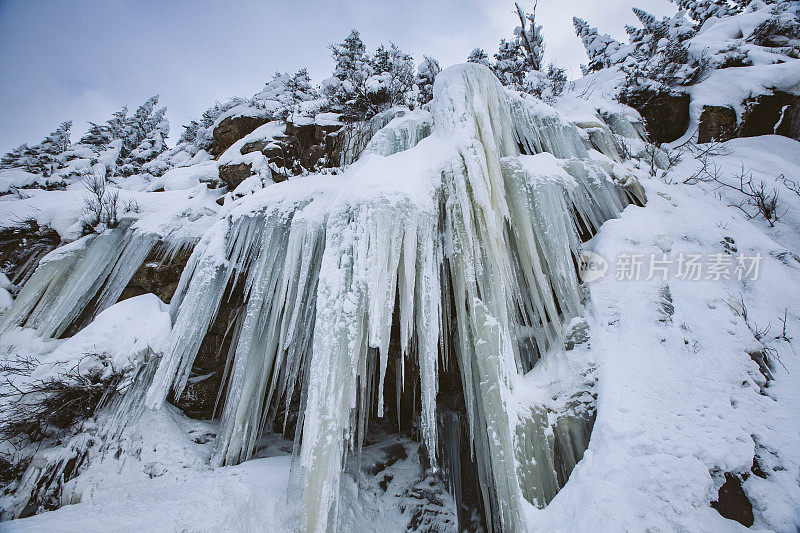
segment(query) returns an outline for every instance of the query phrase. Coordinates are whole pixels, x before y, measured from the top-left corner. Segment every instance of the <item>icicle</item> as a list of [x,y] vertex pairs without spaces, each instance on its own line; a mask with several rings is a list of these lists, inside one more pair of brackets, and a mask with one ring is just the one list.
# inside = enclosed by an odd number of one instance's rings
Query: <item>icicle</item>
[[157,236],[121,226],[95,236],[90,236],[58,249],[43,259],[36,271],[20,293],[12,308],[3,315],[0,332],[15,326],[35,327],[37,334],[48,337],[59,337],[72,328],[79,328],[89,322],[95,315],[116,303],[130,280],[158,240]]

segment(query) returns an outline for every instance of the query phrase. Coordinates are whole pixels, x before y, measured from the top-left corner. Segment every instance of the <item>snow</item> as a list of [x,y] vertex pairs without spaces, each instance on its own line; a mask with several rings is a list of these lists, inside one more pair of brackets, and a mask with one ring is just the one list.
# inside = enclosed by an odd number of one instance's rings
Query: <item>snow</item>
[[[800,337],[796,302],[800,294],[800,198],[783,186],[778,174],[800,175],[800,142],[773,136],[730,141],[713,161],[729,180],[742,163],[780,190],[787,213],[773,228],[728,206],[738,200],[734,191],[683,183],[700,165],[689,153],[675,168],[651,178],[649,161],[621,157],[613,134],[626,138],[636,154],[645,149],[636,112],[593,95],[591,104],[573,95],[551,105],[505,90],[485,66],[470,64],[447,68],[437,76],[430,111],[395,108],[373,120],[376,133],[360,158],[336,174],[314,174],[276,183],[252,175],[219,207],[219,194],[201,185],[223,164],[248,163],[259,169],[263,153],[240,154],[243,144],[283,134],[283,123],[271,121],[236,143],[215,162],[202,153],[184,155],[158,179],[120,184],[120,198],[138,203],[118,228],[75,240],[47,256],[1,319],[0,352],[35,355],[43,364],[29,380],[66,368],[136,371],[144,352],[157,354],[155,376],[126,396],[127,410],[99,413],[72,442],[97,434],[121,454],[92,452],[86,470],[66,484],[62,509],[9,523],[9,530],[140,530],[242,531],[405,530],[411,489],[438,491],[436,473],[449,462],[432,455],[429,471],[419,467],[421,449],[443,449],[436,408],[441,367],[455,361],[461,373],[468,432],[491,527],[520,531],[643,530],[732,530],[739,527],[710,508],[726,472],[746,474],[757,457],[768,477],[749,475],[742,485],[753,503],[757,528],[791,532],[800,522],[800,447],[798,361],[791,339]],[[584,249],[613,261],[622,254],[722,254],[733,241],[739,253],[763,257],[759,280],[616,279],[615,264],[597,281],[580,284],[574,266]],[[369,414],[384,415],[384,382],[390,357],[399,357],[399,369],[419,368],[419,443],[400,436],[411,461],[387,469],[387,489],[358,469],[382,453],[366,436]],[[165,400],[186,388],[200,345],[233,286],[243,296],[228,325],[232,341],[227,357],[219,421],[191,421]],[[194,247],[169,307],[151,293],[116,303],[134,272],[158,245],[169,251]],[[81,188],[74,183],[64,191],[32,191],[28,199],[0,199],[0,216],[35,218],[67,234],[79,218]],[[299,402],[295,456],[263,457],[292,443],[263,444],[262,429],[286,423],[293,401]],[[762,342],[778,351],[782,364],[773,363],[770,383],[748,353],[763,349]],[[742,300],[750,321],[774,326],[758,341],[743,318]],[[441,521],[452,524],[453,500],[442,498]],[[70,329],[87,308],[94,317],[82,328]],[[393,321],[399,324],[399,353],[391,351]],[[646,208],[628,205],[628,193],[645,199]],[[787,313],[786,336],[779,336],[778,319]],[[573,470],[566,483],[556,465]],[[122,420],[119,433],[103,430]]]
[[209,161],[203,163],[170,169],[159,179],[150,186],[153,188],[163,187],[166,191],[190,189],[198,185],[205,180],[211,181],[218,178],[218,164],[214,161]]
[[7,170],[0,171],[0,194],[8,192],[13,188],[26,187],[43,181],[43,177],[40,175],[27,172],[21,169],[9,169]]
[[223,121],[228,118],[238,116],[257,117],[261,117],[265,114],[263,109],[260,109],[248,103],[244,103],[235,106],[220,115],[215,121],[212,128],[216,128]]
[[[608,222],[587,246],[608,259],[620,253],[644,253],[719,252],[723,237],[733,237],[740,253],[760,253],[766,258],[757,282],[668,280],[674,312],[667,325],[658,321],[664,283],[659,280],[631,282],[614,280],[612,270],[604,279],[590,284],[589,328],[592,358],[598,366],[597,417],[589,448],[567,484],[545,510],[528,509],[527,517],[536,530],[561,531],[590,529],[601,522],[616,530],[652,529],[706,531],[733,530],[739,525],[723,518],[708,506],[722,482],[720,472],[750,472],[754,453],[779,469],[768,472],[766,480],[750,475],[743,487],[754,502],[755,527],[779,531],[793,530],[800,519],[797,512],[800,493],[796,481],[800,466],[797,417],[800,398],[794,377],[800,368],[795,349],[783,340],[766,341],[776,346],[786,369],[776,364],[776,378],[763,395],[758,392],[764,378],[745,351],[758,344],[737,312],[738,294],[742,294],[750,315],[761,324],[774,323],[788,308],[790,317],[800,283],[798,267],[776,258],[787,250],[773,240],[774,234],[763,224],[749,222],[725,204],[699,188],[642,178],[649,200],[646,209],[628,207],[619,219]],[[719,159],[746,157],[754,169],[776,165],[788,168],[796,165],[800,143],[783,138],[764,137],[727,142],[732,154]],[[799,229],[794,221],[785,222],[794,238],[789,249],[797,249]],[[762,148],[775,143],[775,155]],[[689,169],[677,169],[675,174],[682,175]],[[532,374],[548,369],[536,367]]]

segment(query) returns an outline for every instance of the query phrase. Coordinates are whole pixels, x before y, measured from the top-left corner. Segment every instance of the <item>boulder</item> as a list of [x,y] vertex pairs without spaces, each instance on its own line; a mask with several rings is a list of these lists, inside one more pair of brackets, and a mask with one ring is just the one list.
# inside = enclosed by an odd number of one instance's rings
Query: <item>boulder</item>
[[213,132],[213,141],[211,149],[212,155],[219,156],[237,141],[241,139],[259,127],[267,122],[267,118],[252,116],[234,116],[223,119]]
[[233,190],[246,179],[252,175],[252,168],[250,164],[246,163],[241,163],[237,164],[233,164],[220,166],[219,171],[219,176],[222,181],[227,184],[229,190]]
[[723,142],[736,137],[737,129],[737,118],[735,110],[731,107],[715,106],[704,106],[700,119],[698,134],[698,143],[706,143],[712,141],[718,141]]
[[741,480],[738,475],[726,472],[725,475],[725,481],[718,491],[718,500],[710,502],[711,507],[717,510],[721,516],[738,522],[747,527],[753,526],[754,521],[754,517],[751,503],[743,489]]
[[800,140],[800,96],[778,91],[772,94],[759,96],[745,102],[745,110],[743,114],[740,132],[741,137],[776,134]]
[[644,117],[647,131],[653,143],[658,144],[675,141],[684,134],[689,124],[689,110],[690,98],[688,94],[660,93],[649,91],[641,91],[621,97],[621,102],[634,108]]

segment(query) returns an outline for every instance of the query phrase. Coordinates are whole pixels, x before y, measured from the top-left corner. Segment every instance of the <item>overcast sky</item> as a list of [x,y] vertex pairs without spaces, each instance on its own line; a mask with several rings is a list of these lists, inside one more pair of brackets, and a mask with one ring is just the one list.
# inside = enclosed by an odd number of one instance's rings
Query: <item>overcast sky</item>
[[[152,94],[160,94],[160,105],[167,105],[173,140],[185,122],[199,115],[216,100],[255,94],[276,70],[292,72],[305,65],[316,83],[329,76],[333,65],[326,45],[342,40],[352,28],[357,28],[370,51],[381,42],[392,41],[421,60],[423,54],[437,58],[443,67],[463,61],[474,47],[483,47],[491,57],[500,38],[510,36],[516,23],[512,0],[263,0],[259,1],[157,0],[0,0],[0,154],[24,142],[37,143],[63,120],[74,120],[73,141],[85,131],[87,121],[102,122],[125,104],[132,110]],[[579,63],[587,61],[582,45],[574,35],[571,19],[574,14],[621,40],[625,39],[624,25],[636,23],[630,8],[634,4],[658,15],[675,13],[675,7],[666,0],[539,0],[537,18],[544,27],[547,59],[567,68],[572,78],[580,76]],[[533,0],[520,0],[529,9]]]

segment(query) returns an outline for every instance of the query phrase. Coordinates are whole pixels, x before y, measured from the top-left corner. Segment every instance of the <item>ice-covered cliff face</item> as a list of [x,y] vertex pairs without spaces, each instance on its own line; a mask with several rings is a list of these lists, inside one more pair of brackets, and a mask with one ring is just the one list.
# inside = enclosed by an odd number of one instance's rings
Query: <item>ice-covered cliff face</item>
[[[244,306],[229,359],[228,384],[213,462],[233,465],[251,456],[257,436],[280,410],[288,417],[291,402],[300,395],[299,472],[304,487],[302,529],[321,532],[336,522],[339,480],[347,454],[358,454],[371,413],[382,416],[393,314],[398,313],[401,349],[395,394],[415,394],[403,389],[403,370],[412,359],[420,392],[419,424],[426,449],[437,450],[436,405],[439,366],[455,363],[460,371],[470,431],[485,492],[484,504],[504,530],[520,530],[522,489],[517,467],[535,460],[520,453],[516,427],[529,423],[509,398],[517,377],[543,356],[558,357],[564,324],[581,313],[579,287],[573,264],[580,243],[578,227],[595,228],[627,204],[623,190],[614,182],[612,161],[589,156],[578,130],[543,105],[510,96],[484,67],[467,65],[450,68],[437,77],[433,106],[433,134],[413,147],[383,158],[368,153],[336,184],[301,178],[280,191],[268,189],[234,210],[207,235],[195,251],[173,302],[175,325],[171,343],[148,394],[149,406],[159,408],[170,388],[180,395],[199,345],[226,290],[244,278]],[[528,476],[524,482],[540,484],[539,476]]]
[[[434,472],[442,462],[454,492],[461,492],[453,466],[456,452],[475,462],[485,523],[490,530],[521,531],[525,505],[544,506],[567,479],[555,471],[567,462],[566,477],[586,447],[585,423],[563,422],[558,430],[567,435],[557,446],[545,411],[513,395],[520,377],[543,359],[561,357],[566,327],[582,314],[582,294],[575,266],[581,242],[632,200],[643,201],[635,180],[623,171],[611,132],[615,121],[626,123],[620,134],[639,136],[621,117],[607,125],[598,117],[589,135],[540,102],[508,93],[486,67],[470,64],[448,68],[437,77],[431,111],[388,123],[361,158],[341,175],[296,178],[253,194],[223,213],[197,244],[170,305],[174,326],[145,400],[149,409],[161,409],[170,393],[180,398],[201,344],[223,301],[237,306],[228,331],[232,337],[219,398],[221,418],[211,462],[231,466],[251,458],[259,435],[293,419],[297,458],[295,478],[302,491],[301,530],[320,531],[336,529],[340,480],[347,463],[358,462],[370,420],[383,417],[387,405],[412,404],[411,416]],[[62,335],[114,302],[158,239],[135,226],[98,236],[82,250],[42,265],[4,318],[1,327],[30,326],[49,336]],[[440,443],[441,428],[439,386],[446,371],[459,377],[469,451],[459,451],[459,443]]]

